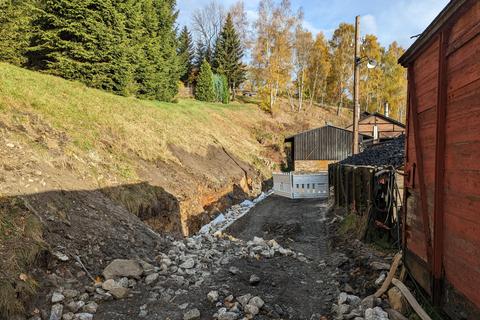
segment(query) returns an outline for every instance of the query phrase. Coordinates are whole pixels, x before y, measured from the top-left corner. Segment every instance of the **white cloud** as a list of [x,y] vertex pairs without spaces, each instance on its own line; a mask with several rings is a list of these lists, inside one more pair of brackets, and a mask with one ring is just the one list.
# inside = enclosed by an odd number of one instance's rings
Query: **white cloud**
[[375,16],[374,16],[370,14],[366,14],[368,15],[361,16],[361,22],[360,29],[362,34],[377,34],[377,30],[378,30]]

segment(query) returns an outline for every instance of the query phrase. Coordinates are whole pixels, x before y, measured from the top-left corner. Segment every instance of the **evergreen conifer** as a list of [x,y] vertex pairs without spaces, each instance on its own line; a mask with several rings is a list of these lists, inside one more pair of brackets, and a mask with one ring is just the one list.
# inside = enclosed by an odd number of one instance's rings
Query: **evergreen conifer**
[[197,79],[197,83],[195,89],[195,98],[200,101],[213,102],[216,100],[216,96],[214,86],[213,74],[211,68],[210,64],[205,60],[204,60],[201,66]]
[[192,38],[190,33],[186,25],[182,30],[181,34],[179,35],[178,44],[179,45],[178,50],[179,61],[180,71],[180,79],[185,85],[189,85],[190,77],[193,67],[193,49]]
[[213,67],[215,73],[226,75],[228,85],[233,94],[233,98],[235,98],[235,89],[245,80],[246,72],[244,64],[241,62],[244,54],[244,50],[242,47],[240,39],[236,31],[230,14],[228,14],[222,31],[217,41],[215,51]]

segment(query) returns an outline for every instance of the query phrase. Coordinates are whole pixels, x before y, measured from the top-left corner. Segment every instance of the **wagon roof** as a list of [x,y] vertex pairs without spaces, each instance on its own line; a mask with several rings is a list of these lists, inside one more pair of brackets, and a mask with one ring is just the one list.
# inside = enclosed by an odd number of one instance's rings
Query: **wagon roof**
[[451,0],[448,4],[440,13],[429,26],[425,29],[417,39],[400,58],[398,62],[405,67],[406,67],[414,60],[416,56],[423,48],[437,33],[442,27],[468,0]]

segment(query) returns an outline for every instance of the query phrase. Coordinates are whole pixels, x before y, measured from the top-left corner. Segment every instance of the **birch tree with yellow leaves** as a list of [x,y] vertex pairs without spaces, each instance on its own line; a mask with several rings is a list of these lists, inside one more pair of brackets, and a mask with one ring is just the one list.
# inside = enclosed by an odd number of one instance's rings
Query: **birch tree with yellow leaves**
[[279,94],[284,89],[291,79],[293,69],[292,60],[295,27],[299,20],[299,15],[292,12],[290,1],[286,0],[282,0],[278,5],[272,0],[261,0],[259,4],[258,17],[255,25],[257,36],[252,55],[252,70],[255,76],[259,89],[259,93],[262,99],[262,106],[267,110],[272,113]]
[[323,105],[325,102],[325,98],[327,86],[327,80],[330,73],[331,67],[328,42],[323,33],[318,33],[309,54],[308,61],[306,83],[307,91],[309,98],[309,108],[311,108],[314,102],[318,101]]

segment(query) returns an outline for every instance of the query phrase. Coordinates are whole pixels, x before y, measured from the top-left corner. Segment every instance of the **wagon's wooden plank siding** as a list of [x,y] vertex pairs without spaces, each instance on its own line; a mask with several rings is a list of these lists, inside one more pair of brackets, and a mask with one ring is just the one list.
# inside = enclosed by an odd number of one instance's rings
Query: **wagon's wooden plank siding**
[[[480,0],[457,0],[449,3],[447,8],[425,32],[419,40],[400,60],[403,65],[414,69],[415,79],[409,79],[409,93],[416,92],[417,105],[418,110],[417,114],[412,114],[412,100],[409,101],[409,109],[407,147],[407,168],[412,171],[415,166],[416,154],[422,152],[429,218],[432,229],[435,225],[437,233],[434,244],[435,259],[432,263],[436,277],[432,283],[422,282],[432,287],[425,289],[440,288],[438,276],[444,275],[444,288],[435,292],[444,294],[443,299],[438,300],[453,319],[458,319],[462,317],[457,311],[463,310],[467,319],[480,319],[480,142]],[[409,184],[411,196],[406,198],[405,237],[407,249],[425,262],[425,240],[418,180],[419,172],[415,171],[413,186]],[[421,151],[415,144],[413,126],[414,120],[418,120]],[[441,112],[437,117],[437,108],[441,111],[444,106],[446,113],[444,119]],[[438,42],[442,37],[446,38],[446,48]],[[433,210],[437,210],[435,215],[440,221],[432,221]],[[439,66],[444,70],[442,79],[439,79]],[[437,149],[436,141],[445,142],[443,150],[441,143]],[[439,261],[443,267],[444,273],[438,271]],[[441,183],[434,183],[437,178]],[[438,158],[434,156],[439,151]]]
[[414,63],[416,92],[418,104],[418,113],[420,113],[436,106],[437,100],[438,74],[439,41],[437,39],[431,43],[429,47]]
[[474,0],[473,6],[462,15],[455,23],[452,28],[451,35],[449,41],[449,45],[452,45],[476,26],[480,23],[479,19],[480,15],[480,1]]
[[[455,50],[448,58],[448,95],[446,125],[445,186],[444,209],[445,228],[444,241],[444,264],[446,280],[480,309],[480,248],[480,222],[479,218],[480,206],[480,57],[480,34],[472,38],[470,34],[471,39]],[[464,36],[472,28],[480,22],[480,3],[476,3],[472,10],[468,10],[453,26],[450,43],[453,44]]]
[[[438,91],[438,63],[439,41],[435,38],[414,63],[413,65],[415,76],[414,82],[416,95],[417,107],[417,114],[410,114],[408,126],[407,151],[407,156],[409,164],[417,164],[417,152],[421,152],[423,159],[423,172],[421,174],[417,168],[414,173],[413,189],[408,190],[413,193],[412,200],[406,202],[411,204],[407,209],[408,214],[406,218],[406,245],[408,249],[420,258],[427,264],[426,240],[420,196],[420,174],[423,175],[427,194],[423,196],[427,203],[428,214],[430,225],[430,234],[433,238],[433,231],[432,233],[434,202],[435,178],[436,120],[437,116],[436,112]],[[420,147],[415,145],[414,135],[419,134],[419,139],[421,146],[421,150],[416,150]],[[413,122],[413,117],[417,117],[419,127],[414,129]]]

